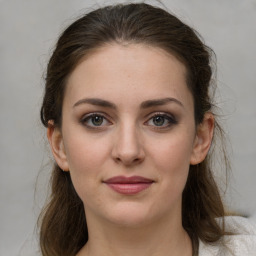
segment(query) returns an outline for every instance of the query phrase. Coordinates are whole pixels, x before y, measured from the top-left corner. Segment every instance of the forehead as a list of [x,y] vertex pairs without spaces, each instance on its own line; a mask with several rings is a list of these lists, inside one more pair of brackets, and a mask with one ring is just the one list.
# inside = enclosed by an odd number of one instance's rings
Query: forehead
[[176,57],[159,48],[140,44],[135,44],[121,45],[113,43],[102,47],[96,50],[81,61],[71,74],[68,80],[65,98],[69,101],[75,101],[82,97],[103,97],[112,100],[125,100],[129,98],[134,100],[136,99],[147,100],[147,98],[162,98],[168,96],[177,98],[183,101],[191,100],[191,96],[186,84],[186,68]]

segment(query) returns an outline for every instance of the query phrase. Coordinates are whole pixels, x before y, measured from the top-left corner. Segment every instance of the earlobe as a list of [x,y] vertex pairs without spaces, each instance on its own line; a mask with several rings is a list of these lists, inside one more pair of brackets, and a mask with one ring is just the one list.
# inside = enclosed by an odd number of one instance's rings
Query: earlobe
[[47,132],[47,137],[55,160],[59,167],[64,171],[68,171],[69,169],[65,150],[63,142],[63,138],[60,129],[54,125],[54,121],[52,120],[51,119],[48,123]]
[[205,159],[210,148],[213,136],[214,128],[214,117],[212,113],[206,113],[204,117],[204,119],[202,123],[198,125],[192,153],[190,163],[191,165],[195,165],[200,163]]

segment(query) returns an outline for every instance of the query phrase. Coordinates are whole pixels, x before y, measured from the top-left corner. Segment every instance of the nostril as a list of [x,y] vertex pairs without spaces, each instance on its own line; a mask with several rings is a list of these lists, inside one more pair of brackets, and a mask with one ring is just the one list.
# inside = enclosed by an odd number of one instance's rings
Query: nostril
[[113,144],[112,153],[111,151],[111,156],[115,162],[120,163],[121,163],[127,166],[130,165],[139,164],[144,158],[144,151],[142,145],[138,139],[137,136],[134,131],[133,131],[125,129],[116,137],[116,139]]
[[118,162],[121,162],[121,159],[118,157],[114,159]]
[[141,160],[144,158],[136,157],[137,158],[129,157],[131,158],[127,157],[121,157],[123,156],[119,157],[121,156],[117,157],[114,158],[115,162],[120,163],[121,163],[127,166],[130,165],[138,164],[143,161]]

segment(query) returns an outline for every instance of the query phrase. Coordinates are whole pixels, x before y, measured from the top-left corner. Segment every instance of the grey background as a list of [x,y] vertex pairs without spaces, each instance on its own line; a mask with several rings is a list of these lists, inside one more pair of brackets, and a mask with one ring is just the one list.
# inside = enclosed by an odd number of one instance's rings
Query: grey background
[[[47,189],[47,182],[50,167],[49,162],[50,155],[45,142],[45,132],[39,121],[39,109],[42,98],[43,82],[43,76],[49,56],[59,33],[79,15],[103,3],[110,3],[116,1],[46,0],[0,0],[0,86],[1,90],[0,99],[0,132],[1,136],[0,145],[0,215],[0,255],[6,256],[21,255],[34,255],[32,247],[36,245],[37,240],[35,227],[38,214],[43,204]],[[164,4],[181,19],[197,29],[208,45],[214,49],[217,55],[219,95],[218,100],[220,106],[223,110],[223,117],[225,128],[232,144],[231,155],[232,169],[233,173],[231,177],[230,188],[225,198],[231,209],[237,211],[255,219],[256,211],[256,188],[255,184],[256,178],[256,80],[255,76],[256,70],[256,0],[220,0],[216,1],[194,0],[165,0]],[[156,4],[156,0],[150,2]]]

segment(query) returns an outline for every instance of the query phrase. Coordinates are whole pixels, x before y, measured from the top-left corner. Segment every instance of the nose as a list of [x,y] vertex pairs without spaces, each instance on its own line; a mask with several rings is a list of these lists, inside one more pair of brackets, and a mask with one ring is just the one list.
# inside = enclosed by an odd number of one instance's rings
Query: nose
[[140,163],[144,160],[145,156],[145,154],[143,146],[142,139],[138,131],[135,126],[136,125],[122,125],[124,126],[120,127],[115,135],[115,137],[112,150],[112,156],[115,162],[121,163],[126,166],[132,166]]

